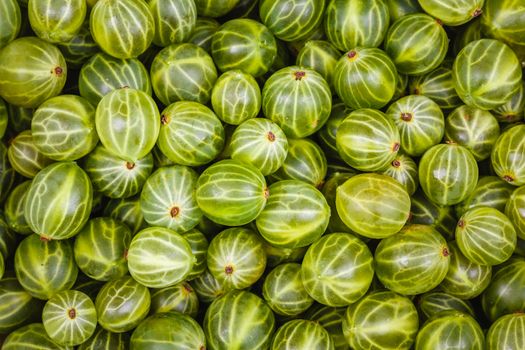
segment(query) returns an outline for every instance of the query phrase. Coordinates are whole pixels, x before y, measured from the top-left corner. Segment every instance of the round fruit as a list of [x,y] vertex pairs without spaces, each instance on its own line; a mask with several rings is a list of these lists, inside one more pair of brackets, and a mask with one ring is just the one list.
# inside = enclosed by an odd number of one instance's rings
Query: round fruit
[[[481,109],[487,110],[495,108],[509,101],[518,90],[522,83],[522,74],[520,62],[511,48],[497,40],[489,39],[480,39],[470,43],[458,53],[455,59],[453,67],[453,77],[457,92],[460,97],[467,105]],[[499,79],[493,79],[496,75]]]
[[291,350],[296,349],[327,350],[334,350],[334,346],[333,341],[328,332],[319,324],[314,321],[299,319],[289,321],[277,329],[272,341],[271,350]]
[[134,58],[145,52],[150,45],[153,39],[155,31],[155,24],[153,16],[148,6],[144,1],[136,0],[121,0],[117,1],[98,1],[92,9],[90,15],[90,28],[94,39],[97,43],[105,52],[114,57],[122,59]]
[[128,272],[127,259],[127,255],[132,236],[130,229],[123,223],[114,219],[105,217],[99,217],[89,220],[75,238],[74,247],[74,254],[76,263],[82,272],[90,278],[99,281],[108,281],[122,277]]
[[190,316],[196,318],[198,314],[199,304],[199,300],[195,291],[188,282],[183,282],[174,286],[173,286],[155,290],[151,292],[151,313],[155,314],[176,311]]
[[265,206],[269,193],[264,177],[258,169],[250,165],[234,160],[222,160],[210,166],[202,173],[198,179],[195,193],[198,206],[208,218],[219,224],[231,226],[239,226],[247,224],[257,218]]
[[111,332],[120,333],[130,331],[140,324],[143,319],[147,316],[150,308],[151,299],[149,290],[129,276],[124,277],[107,282],[100,290],[96,297],[95,304],[98,319],[98,323],[105,329]]
[[284,41],[295,41],[305,39],[321,24],[324,14],[325,0],[288,0],[282,1],[262,0],[259,5],[259,13],[261,20],[276,37]]
[[85,0],[28,0],[27,16],[32,29],[38,37],[52,43],[60,43],[72,39],[75,34],[79,32],[86,16],[87,6]]
[[390,236],[398,232],[405,224],[409,218],[410,208],[410,198],[404,187],[398,182],[389,176],[378,174],[368,173],[354,176],[349,179],[337,188],[336,197],[336,202],[337,212],[344,223],[352,230],[357,233],[366,237],[376,239]]
[[197,102],[181,101],[169,105],[161,114],[161,126],[157,144],[162,153],[169,159],[177,164],[192,166],[204,165],[217,157],[224,147],[225,136],[224,129],[220,121],[214,113],[207,107]]
[[420,156],[429,148],[441,142],[445,131],[445,122],[443,113],[437,103],[425,96],[409,95],[398,100],[390,105],[386,113],[389,118],[394,122],[399,130],[400,138],[400,149],[404,152],[411,156]]
[[463,0],[459,1],[455,0],[419,0],[419,2],[424,11],[443,22],[443,24],[450,26],[457,26],[463,24],[480,15],[481,15],[484,2],[484,0]]
[[79,87],[80,95],[87,99],[92,104],[96,106],[103,97],[114,90],[127,87],[145,92],[146,94],[151,95],[152,89],[148,72],[142,63],[137,59],[130,59],[124,60],[115,58],[104,53],[97,53],[90,58],[83,66],[79,74]]
[[412,77],[409,84],[409,93],[415,95],[422,95],[427,97],[434,101],[441,109],[449,109],[457,107],[461,105],[462,101],[457,94],[452,76],[452,70],[449,68],[441,66],[426,74]]
[[20,31],[21,27],[21,14],[20,7],[17,0],[3,0],[0,6],[0,18],[2,18],[2,21],[0,25],[0,49],[2,48],[17,37]]
[[468,197],[462,202],[455,206],[455,212],[458,217],[464,214],[467,210],[481,206],[493,208],[505,213],[514,224],[518,235],[520,235],[520,231],[517,224],[513,219],[511,214],[505,211],[506,204],[512,202],[511,194],[517,188],[515,187],[496,176],[483,176],[480,177],[475,189],[469,197]]
[[30,130],[25,130],[12,139],[7,150],[7,155],[12,168],[25,177],[32,178],[36,176],[38,172],[54,161],[52,160],[41,153],[37,148],[35,144],[34,139]]
[[514,314],[502,316],[493,323],[488,331],[486,338],[487,348],[493,350],[521,349],[525,347],[525,338],[523,335],[525,331],[525,313],[514,313]]
[[265,84],[262,93],[262,106],[263,114],[278,125],[289,138],[302,138],[311,135],[321,128],[328,119],[331,109],[331,94],[329,85],[321,75],[312,69],[296,66],[288,66],[272,74]]
[[34,112],[31,124],[31,131],[35,145],[42,154],[52,159],[59,161],[76,160],[83,157],[92,151],[95,147],[99,139],[95,127],[95,108],[85,99],[79,96],[73,95],[61,95],[49,99],[42,103]]
[[103,145],[98,145],[84,160],[84,169],[90,178],[95,190],[110,198],[126,198],[134,195],[140,192],[151,173],[153,168],[153,158],[150,152],[144,158],[139,159],[135,162],[128,162],[120,158],[106,149]]
[[275,38],[266,26],[254,20],[245,18],[241,18],[228,21],[222,25],[217,32],[213,35],[211,49],[213,60],[219,69],[224,72],[230,70],[238,69],[243,71],[248,74],[258,77],[268,72],[276,57],[277,53],[277,46]]
[[368,294],[356,303],[347,308],[343,321],[343,332],[350,346],[355,349],[363,349],[406,350],[410,349],[415,340],[419,324],[417,311],[414,305],[410,299],[406,297],[390,291],[380,291]]
[[8,335],[5,339],[2,346],[3,350],[36,349],[44,349],[69,350],[73,348],[71,347],[60,345],[54,341],[48,336],[42,323],[32,323],[19,328]]
[[261,298],[247,291],[233,290],[215,300],[206,311],[203,324],[204,331],[209,349],[268,349],[274,332],[275,322],[274,314]]
[[488,207],[475,207],[465,212],[458,221],[456,232],[457,245],[466,258],[475,263],[482,265],[497,265],[502,263],[510,258],[516,246],[517,238],[516,232],[510,220],[502,213],[496,209]]
[[194,170],[188,167],[180,165],[158,168],[147,180],[141,194],[141,206],[142,212],[147,223],[153,226],[160,226],[165,227],[180,233],[188,231],[194,228],[202,220],[202,213],[197,204],[195,196],[195,190],[198,175]]
[[352,49],[339,59],[334,69],[333,82],[334,88],[337,94],[347,106],[353,109],[368,108],[382,108],[391,100],[395,93],[398,76],[395,65],[389,57],[383,50],[376,48],[365,48],[360,47]]
[[410,196],[414,194],[418,186],[418,174],[416,162],[411,158],[403,154],[397,154],[396,158],[392,161],[390,166],[381,173],[387,175],[393,178],[403,185],[407,191]]
[[213,238],[209,246],[207,254],[207,265],[209,270],[217,280],[226,290],[235,289],[244,289],[249,287],[255,283],[262,275],[266,266],[266,255],[260,238],[251,230],[244,228],[231,228],[223,231]]
[[21,242],[16,250],[14,261],[14,267],[17,279],[27,292],[36,298],[45,300],[49,299],[57,293],[71,288],[75,282],[78,273],[78,269],[75,263],[72,242],[67,240],[60,241],[43,239],[33,233]]
[[239,70],[231,70],[224,73],[218,78],[213,87],[211,95],[211,102],[214,110],[217,115],[223,122],[234,125],[238,125],[249,119],[254,118],[258,115],[261,107],[261,92],[258,83],[251,75]]
[[448,242],[450,257],[450,265],[446,276],[440,285],[440,289],[451,295],[465,300],[474,298],[483,292],[484,289],[489,285],[492,275],[492,270],[491,266],[477,264],[472,262],[465,257],[458,247],[455,241]]
[[190,0],[151,0],[148,5],[152,14],[155,25],[155,33],[153,39],[153,43],[158,46],[164,47],[172,44],[184,42],[189,38],[195,26],[197,18],[197,9],[194,1]]
[[424,350],[429,349],[442,350],[454,348],[463,348],[471,350],[481,350],[485,349],[485,341],[484,334],[480,326],[472,316],[456,311],[444,311],[430,318],[420,329],[416,339],[415,350]]
[[204,333],[200,325],[192,317],[176,312],[167,312],[153,315],[141,322],[133,332],[130,341],[130,348],[136,350],[146,350],[160,348],[170,347],[182,350],[201,349],[205,349],[206,345],[206,341]]
[[517,236],[521,239],[525,239],[525,185],[516,189],[507,196],[508,200],[506,202],[505,211],[505,215],[509,218],[516,230]]
[[467,148],[474,156],[477,162],[488,158],[500,133],[499,125],[497,120],[490,112],[464,105],[457,108],[448,115],[445,122],[445,140],[454,142]]
[[306,138],[304,139],[288,139],[288,152],[283,164],[278,170],[271,175],[271,179],[280,180],[299,180],[310,184],[318,188],[322,186],[327,173],[327,162],[325,154],[319,146],[312,140]]
[[349,114],[338,127],[336,137],[337,148],[342,159],[350,166],[358,170],[370,172],[384,170],[395,159],[400,147],[400,134],[393,121],[388,118],[382,111],[371,109],[360,109]]
[[513,185],[518,186],[525,185],[525,125],[519,124],[506,129],[497,140],[492,150],[491,159],[491,164],[496,174],[505,181]]
[[156,105],[152,97],[142,91],[129,88],[122,88],[113,91],[104,96],[97,107],[95,120],[96,130],[104,147],[121,158],[132,163],[146,156],[153,148],[159,134],[160,126],[160,116]]
[[80,345],[94,334],[97,323],[97,316],[94,303],[86,294],[75,290],[68,290],[56,294],[45,304],[42,315],[43,324],[47,334],[56,342],[62,345],[71,346]]
[[474,157],[469,150],[457,144],[451,143],[436,145],[427,150],[422,157],[419,164],[419,181],[426,196],[432,201],[439,205],[452,205],[460,203],[464,200],[474,191],[478,178],[478,166]]
[[376,248],[375,255],[376,272],[379,280],[385,287],[395,292],[406,295],[414,295],[424,293],[438,286],[445,277],[449,268],[450,256],[448,245],[444,238],[431,226],[414,224],[406,226],[398,233],[382,240]]
[[328,4],[326,9],[324,27],[327,37],[340,51],[348,51],[357,47],[377,47],[382,43],[388,29],[390,18],[389,10],[387,5],[384,0],[374,0],[365,2],[361,1],[345,0],[332,0]]
[[322,237],[310,246],[306,253],[301,266],[301,274],[304,287],[311,297],[324,305],[338,307],[350,305],[360,299],[366,292],[370,286],[374,275],[373,256],[366,244],[352,234],[344,233],[334,233]]
[[231,158],[254,166],[260,170],[263,175],[268,175],[273,173],[279,169],[284,163],[288,153],[288,141],[284,133],[278,125],[267,119],[259,118],[247,120],[237,127],[230,140]]
[[58,162],[50,165],[39,172],[34,178],[28,191],[24,211],[25,218],[31,229],[45,239],[67,239],[77,234],[87,221],[91,212],[93,192],[91,183],[86,173],[74,162]]
[[[217,73],[214,62],[208,53],[201,48],[191,43],[186,43],[182,44],[171,45],[161,50],[155,57],[151,65],[151,80],[155,94],[162,103],[167,106],[178,101],[192,101],[204,104],[210,100],[212,89],[217,79]],[[178,79],[172,79],[175,75]]]
[[441,22],[425,14],[419,13],[404,16],[400,18],[390,26],[384,42],[385,51],[391,58],[400,73],[411,75],[421,75],[430,72],[438,67],[444,59],[448,49],[448,38]]
[[187,241],[179,234],[174,231],[160,227],[149,227],[137,233],[132,240],[127,255],[128,266],[131,276],[138,282],[150,288],[162,288],[174,285],[185,280],[188,275],[191,271],[196,260]]
[[422,10],[419,4],[418,0],[386,0],[390,15],[392,24],[398,19],[408,14],[422,12]]
[[321,192],[314,187],[301,181],[295,180],[283,180],[273,184],[268,188],[269,197],[265,207],[256,219],[256,225],[258,230],[265,240],[276,247],[293,248],[304,247],[318,240],[327,228],[330,216],[330,208],[327,203]]
[[66,63],[64,57],[56,47],[36,37],[22,37],[11,42],[0,51],[0,75],[2,78],[0,81],[0,96],[7,102],[16,106],[27,108],[35,108],[48,99],[59,94],[66,83],[67,71]]
[[301,265],[297,263],[285,263],[277,266],[268,274],[264,280],[262,291],[263,297],[270,307],[276,314],[286,316],[295,316],[300,314],[307,310],[312,305],[314,301],[307,292],[303,284],[301,273]]

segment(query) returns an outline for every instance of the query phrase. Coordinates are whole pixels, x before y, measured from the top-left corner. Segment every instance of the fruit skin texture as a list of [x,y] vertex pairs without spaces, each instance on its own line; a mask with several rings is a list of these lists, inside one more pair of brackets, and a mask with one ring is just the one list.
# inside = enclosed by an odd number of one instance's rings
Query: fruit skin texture
[[334,344],[332,339],[326,329],[316,322],[308,320],[296,319],[298,320],[291,320],[280,327],[276,332],[273,339],[271,347],[272,350],[310,349],[313,350],[334,350]]
[[28,19],[34,32],[41,38],[52,43],[62,43],[71,40],[80,30],[85,18],[87,10],[86,0],[28,0]]
[[324,27],[327,37],[340,51],[348,51],[356,47],[377,47],[381,44],[388,29],[390,19],[390,15],[388,7],[384,0],[331,0],[328,4],[326,8]]
[[[304,286],[309,295],[315,300],[325,305],[335,307],[341,307],[349,305],[360,299],[366,292],[370,286],[374,275],[373,258],[372,254],[364,242],[355,236],[347,233],[334,233],[322,237],[309,247],[306,253],[301,266],[301,274]],[[335,249],[339,252],[334,256]]]
[[505,315],[496,320],[491,326],[487,334],[487,349],[494,350],[521,349],[525,348],[525,337],[523,337],[523,333],[525,325],[525,313],[515,313],[513,314]]
[[420,330],[416,339],[415,350],[425,350],[429,349],[444,350],[454,348],[458,349],[481,350],[485,350],[485,336],[480,326],[472,316],[453,310],[455,311],[443,311],[432,317],[424,324]]
[[21,25],[21,14],[20,7],[17,0],[4,0],[0,6],[0,18],[2,18],[2,22],[0,24],[0,49],[6,45],[17,37],[20,31]]
[[303,138],[311,135],[322,127],[329,118],[332,105],[330,87],[323,77],[314,70],[297,66],[289,66],[274,73],[266,82],[262,91],[262,110],[265,117],[276,123],[289,138]]
[[213,60],[219,70],[223,72],[234,69],[239,69],[256,77],[264,75],[271,67],[277,55],[277,45],[274,37],[267,27],[256,21],[244,18],[229,21],[223,24],[213,36],[212,40],[211,49]]
[[223,225],[234,226],[242,226],[252,221],[257,218],[265,206],[269,194],[267,190],[266,180],[258,169],[250,165],[234,160],[227,159],[217,162],[206,169],[200,176],[197,181],[196,190],[196,197],[197,203],[200,208],[207,217],[216,223]]
[[35,37],[22,37],[11,42],[0,51],[0,96],[7,102],[13,105],[25,108],[36,108],[44,101],[59,94],[66,83],[67,69],[66,61],[60,51],[55,46]]
[[306,39],[316,28],[321,23],[324,14],[325,0],[286,0],[282,1],[266,0],[262,0],[259,5],[259,12],[261,20],[276,37],[284,41],[296,41]]
[[419,181],[424,192],[430,200],[439,205],[452,205],[460,203],[470,195],[475,189],[478,179],[478,166],[474,157],[467,149],[462,146],[453,144],[442,144],[436,145],[426,151],[422,157],[419,164]]
[[398,78],[396,68],[390,57],[383,50],[376,48],[371,48],[357,47],[348,52],[339,59],[334,69],[333,80],[334,89],[346,105],[352,109],[369,108],[382,108],[391,100],[394,95]]
[[169,229],[162,227],[149,227],[137,233],[132,240],[127,255],[128,265],[129,271],[134,280],[150,288],[163,288],[175,285],[185,280],[191,271],[195,263],[196,259],[191,250],[189,243],[179,234]]
[[507,216],[496,209],[488,207],[476,207],[464,213],[459,220],[456,229],[456,237],[458,246],[461,251],[470,261],[482,265],[497,265],[502,263],[509,259],[515,250],[517,239],[516,231]]
[[318,240],[325,231],[329,222],[330,212],[330,208],[321,192],[311,185],[299,180],[282,180],[271,185],[268,190],[269,197],[265,207],[257,218],[256,223],[258,229],[263,238],[271,244],[277,247],[284,248],[297,248],[307,246]]
[[500,178],[514,186],[520,186],[525,185],[525,125],[518,124],[504,131],[497,140],[492,150],[491,157],[491,163],[495,172]]
[[[418,316],[416,308],[411,300],[406,297],[390,291],[378,291],[368,294],[357,302],[347,308],[344,316],[342,328],[346,339],[352,348],[361,349],[408,350],[414,342],[416,337],[419,324]],[[381,332],[377,331],[381,328]]]
[[485,0],[419,0],[419,3],[426,12],[432,16],[441,20],[445,25],[456,26],[463,24],[480,15]]
[[400,148],[400,133],[394,122],[390,119],[381,111],[372,109],[359,109],[349,114],[341,123],[337,129],[336,138],[336,146],[340,156],[348,165],[358,170],[370,172],[383,170],[389,166],[396,157]]
[[261,298],[250,292],[238,290],[233,290],[222,296],[216,299],[208,308],[205,315],[203,325],[204,332],[206,336],[207,344],[210,349],[224,350],[261,349],[268,349],[270,344],[275,326],[275,317],[271,310]]
[[377,247],[375,253],[376,273],[379,280],[384,286],[395,292],[406,295],[414,295],[427,292],[439,285],[446,275],[450,264],[449,250],[446,240],[431,226],[414,224],[406,226],[398,233],[382,240]]
[[488,110],[493,109],[509,101],[512,97],[519,89],[522,83],[522,74],[521,65],[516,55],[510,47],[500,41],[492,39],[480,39],[470,43],[461,50],[454,60],[453,69],[453,78],[457,93],[464,103],[472,107]]
[[425,96],[415,95],[410,95],[401,98],[389,106],[386,114],[396,125],[399,130],[400,136],[400,150],[413,157],[420,156],[428,149],[437,144],[442,140],[445,130],[445,120],[442,112],[438,104],[431,99]]
[[410,207],[410,198],[405,188],[398,182],[389,176],[371,173],[367,173],[353,176],[336,189],[336,204],[337,212],[345,224],[352,230],[357,233],[366,237],[375,239],[384,238],[395,234],[404,226],[409,217]]
[[101,327],[111,332],[120,333],[129,331],[138,326],[147,315],[150,309],[151,299],[149,289],[137,282],[130,276],[125,276],[121,278],[107,282],[100,290],[96,297],[95,304],[99,323]]
[[114,57],[122,59],[134,58],[145,52],[150,45],[153,39],[155,31],[155,25],[153,16],[145,1],[137,0],[128,0],[110,1],[104,0],[97,2],[91,11],[90,18],[90,28],[94,40],[105,52]]
[[97,132],[100,138],[101,143],[111,152],[127,161],[133,163],[147,155],[153,148],[158,137],[160,129],[160,117],[159,112],[155,103],[151,96],[142,91],[129,88],[123,88],[115,90],[104,96],[98,105],[96,110],[95,123]]
[[448,38],[444,29],[440,23],[433,18],[423,13],[416,13],[401,17],[395,22],[390,27],[384,42],[385,51],[391,58],[400,73],[411,75],[420,75],[425,74],[437,68],[443,61],[447,52],[448,46]]
[[24,211],[27,222],[32,230],[44,238],[57,240],[70,238],[77,234],[88,220],[92,207],[93,190],[91,182],[85,172],[75,162],[58,162],[50,165],[39,172],[34,178],[28,191]]

